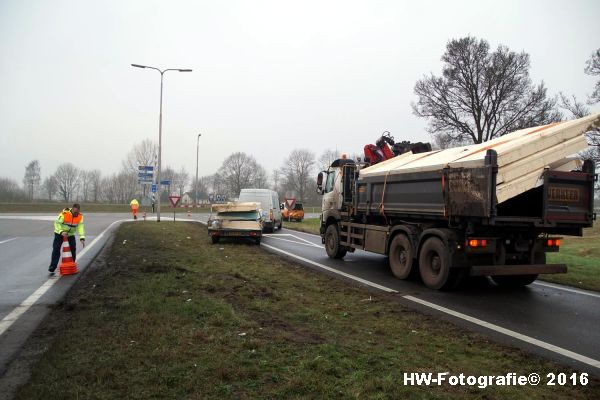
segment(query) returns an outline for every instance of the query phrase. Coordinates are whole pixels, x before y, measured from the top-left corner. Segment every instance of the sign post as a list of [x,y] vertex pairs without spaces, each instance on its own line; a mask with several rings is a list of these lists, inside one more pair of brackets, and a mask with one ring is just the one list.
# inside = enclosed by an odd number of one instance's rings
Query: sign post
[[173,208],[174,208],[174,212],[173,221],[175,221],[175,218],[176,208],[180,200],[181,196],[175,195],[170,195],[169,198],[169,200]]

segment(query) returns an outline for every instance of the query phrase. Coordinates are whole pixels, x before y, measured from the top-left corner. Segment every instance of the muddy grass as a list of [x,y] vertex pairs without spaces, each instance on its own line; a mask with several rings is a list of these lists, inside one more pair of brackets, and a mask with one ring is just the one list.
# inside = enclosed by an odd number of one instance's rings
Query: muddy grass
[[301,267],[250,244],[238,243],[211,244],[202,225],[182,222],[165,224],[125,224],[120,228],[110,249],[102,260],[81,279],[64,303],[54,310],[37,335],[45,338],[49,348],[34,367],[31,380],[18,391],[18,399],[79,398],[92,399],[137,398],[243,399],[266,398],[570,398],[600,398],[598,382],[594,381],[586,386],[537,386],[501,387],[407,386],[403,384],[403,372],[448,372],[452,374],[495,375],[559,372],[572,373],[569,369],[528,354],[490,342],[486,338],[402,307],[394,295],[378,294]]

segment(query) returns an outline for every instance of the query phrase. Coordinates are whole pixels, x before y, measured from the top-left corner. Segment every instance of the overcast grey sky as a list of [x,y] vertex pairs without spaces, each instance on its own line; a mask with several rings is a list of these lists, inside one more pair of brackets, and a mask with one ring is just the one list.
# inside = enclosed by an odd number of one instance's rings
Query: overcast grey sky
[[40,160],[43,178],[52,173],[60,163],[68,161],[83,169],[100,169],[105,174],[116,172],[130,148],[147,137],[158,142],[158,114],[160,77],[157,71],[131,68],[131,62],[166,68],[192,68],[193,73],[165,73],[163,136],[163,164],[195,173],[197,133],[202,133],[200,175],[214,173],[228,154],[239,150],[253,155],[269,172],[279,167],[292,148],[307,148],[318,154],[327,148],[356,153],[387,129],[399,140],[430,140],[424,129],[426,122],[412,115],[413,86],[424,74],[441,71],[441,56],[449,39],[470,35],[488,40],[493,48],[501,43],[516,51],[527,51],[531,57],[531,75],[534,82],[545,81],[551,95],[562,91],[584,99],[596,81],[583,73],[585,62],[600,45],[600,1],[359,1],[49,1],[0,0],[0,175],[22,181],[25,164],[34,159]]

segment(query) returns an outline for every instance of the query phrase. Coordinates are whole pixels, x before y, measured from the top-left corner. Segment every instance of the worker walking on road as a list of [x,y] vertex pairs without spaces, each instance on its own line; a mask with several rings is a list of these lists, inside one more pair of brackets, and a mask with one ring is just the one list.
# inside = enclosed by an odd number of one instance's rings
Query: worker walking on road
[[136,220],[137,220],[137,214],[139,206],[139,205],[138,201],[134,198],[130,203],[131,211],[133,215],[133,219]]
[[85,232],[83,220],[83,216],[80,212],[80,205],[76,202],[70,209],[68,208],[64,209],[58,216],[54,223],[54,234],[53,247],[50,266],[49,265],[48,271],[53,275],[57,267],[60,255],[61,246],[64,240],[64,237],[67,237],[73,260],[74,262],[76,259],[76,245],[75,234],[77,233],[83,247],[85,247]]

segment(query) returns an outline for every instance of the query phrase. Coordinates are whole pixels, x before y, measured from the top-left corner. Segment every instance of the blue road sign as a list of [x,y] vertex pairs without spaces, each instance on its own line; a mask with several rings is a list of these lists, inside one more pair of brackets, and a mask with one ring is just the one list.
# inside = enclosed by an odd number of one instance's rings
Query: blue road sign
[[154,167],[152,166],[139,166],[138,169],[140,171],[144,171],[149,172],[153,171]]
[[169,186],[171,185],[171,180],[161,180],[160,184],[162,185]]
[[151,187],[151,191],[152,193],[156,193],[157,191],[157,186],[154,182]]
[[153,174],[152,172],[148,173],[143,172],[139,172],[138,174],[138,178],[144,179],[143,178],[149,179],[151,180],[153,176]]

